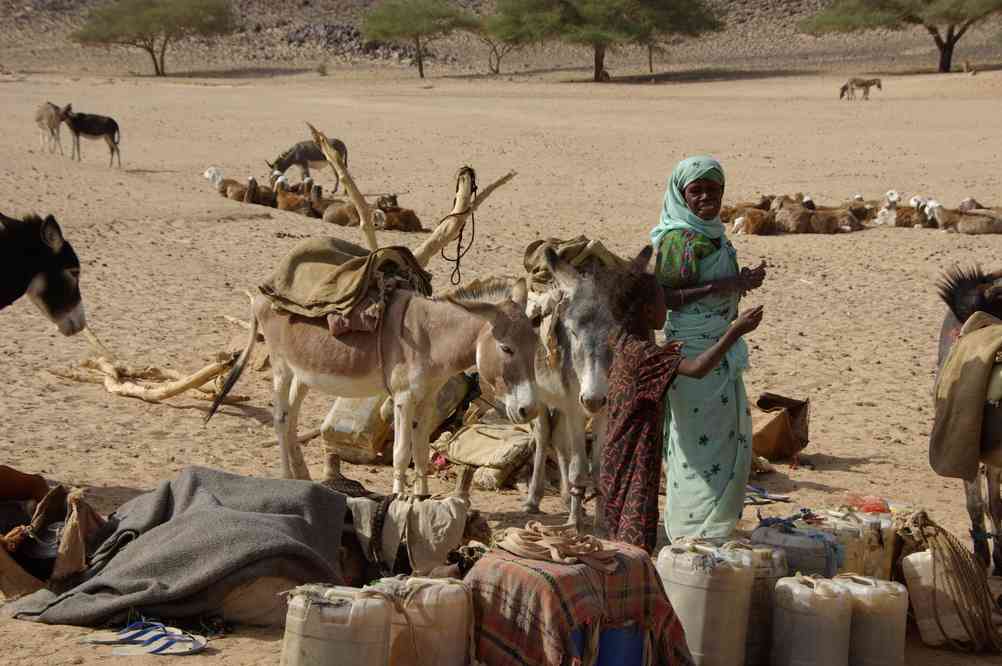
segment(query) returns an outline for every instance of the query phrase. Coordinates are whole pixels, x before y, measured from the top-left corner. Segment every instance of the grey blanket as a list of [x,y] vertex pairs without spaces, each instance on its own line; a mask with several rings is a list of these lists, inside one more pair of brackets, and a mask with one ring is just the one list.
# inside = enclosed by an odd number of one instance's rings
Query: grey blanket
[[152,617],[182,619],[218,613],[227,591],[261,576],[278,576],[301,582],[339,583],[338,556],[346,509],[346,497],[311,482],[243,477],[206,468],[192,467],[183,470],[173,482],[162,482],[157,489],[128,501],[111,517],[109,533],[94,553],[83,582],[60,594],[44,589],[6,605],[5,614],[46,623],[96,626],[124,620],[132,609]]

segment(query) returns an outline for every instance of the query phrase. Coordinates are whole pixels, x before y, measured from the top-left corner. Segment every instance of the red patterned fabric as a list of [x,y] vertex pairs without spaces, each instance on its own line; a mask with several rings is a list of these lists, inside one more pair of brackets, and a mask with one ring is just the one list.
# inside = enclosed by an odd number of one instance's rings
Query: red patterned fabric
[[682,626],[667,598],[651,558],[642,549],[623,544],[603,542],[606,547],[615,549],[618,568],[613,574],[604,574],[585,564],[570,565],[518,557],[499,549],[492,550],[473,567],[463,581],[472,589],[475,617],[477,659],[489,666],[562,666],[573,661],[572,632],[578,628],[593,626],[596,621],[607,627],[621,626],[631,621],[653,634],[653,663],[665,666],[686,666],[692,663]]
[[611,539],[641,547],[652,553],[656,547],[658,518],[658,494],[661,485],[664,395],[676,375],[682,357],[680,343],[670,343],[663,347],[633,334],[624,334],[616,343],[609,377],[607,442],[604,448],[600,478],[600,491],[605,499],[605,521]]

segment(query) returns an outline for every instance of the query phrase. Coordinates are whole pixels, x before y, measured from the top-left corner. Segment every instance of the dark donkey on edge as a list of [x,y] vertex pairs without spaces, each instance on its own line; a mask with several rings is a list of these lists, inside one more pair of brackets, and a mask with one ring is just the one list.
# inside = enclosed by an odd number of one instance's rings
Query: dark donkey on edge
[[30,215],[21,220],[10,218],[0,213],[0,311],[26,294],[41,311],[56,324],[60,332],[66,335],[73,335],[83,330],[86,324],[84,309],[79,288],[80,262],[70,243],[64,239],[60,227],[50,214],[44,220],[36,215]]
[[[980,447],[981,468],[974,480],[964,480],[967,508],[972,526],[971,534],[976,555],[987,568],[994,561],[994,575],[1002,575],[1002,404],[986,402],[984,406]],[[939,341],[938,368],[942,368],[965,323],[976,312],[981,311],[1002,320],[1002,270],[987,274],[979,268],[968,269],[954,268],[946,273],[939,284],[939,294],[948,307],[941,330]],[[985,530],[984,518],[986,514],[990,517],[994,534],[988,534]],[[981,476],[986,478],[987,504],[982,487]],[[988,541],[994,539],[993,552],[990,557]]]

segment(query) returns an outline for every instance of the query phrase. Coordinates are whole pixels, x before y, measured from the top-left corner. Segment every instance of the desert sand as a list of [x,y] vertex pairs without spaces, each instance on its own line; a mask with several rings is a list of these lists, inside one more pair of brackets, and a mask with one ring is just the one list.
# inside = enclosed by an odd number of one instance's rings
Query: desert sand
[[[295,76],[164,80],[36,74],[5,75],[0,81],[0,200],[5,214],[53,213],[83,261],[82,289],[91,329],[125,360],[193,372],[244,334],[222,318],[249,316],[244,289],[254,289],[298,238],[331,234],[360,242],[359,231],[325,226],[318,220],[223,200],[200,175],[208,165],[219,165],[229,177],[266,176],[265,160],[306,135],[305,120],[349,144],[352,172],[365,192],[395,191],[430,224],[451,209],[455,170],[465,163],[476,167],[483,185],[513,168],[519,176],[478,211],[476,243],[463,265],[464,279],[521,273],[524,245],[538,237],[586,234],[625,254],[640,249],[658,215],[666,178],[678,158],[702,151],[718,156],[728,172],[727,200],[743,200],[761,193],[807,192],[819,203],[838,202],[858,192],[876,200],[888,189],[935,196],[949,206],[970,195],[991,206],[1001,199],[997,122],[1002,74],[886,77],[870,103],[838,103],[835,75],[614,85],[446,78],[418,81],[405,72],[360,72],[344,77]],[[875,229],[841,236],[735,237],[742,263],[768,265],[768,281],[746,303],[765,305],[765,322],[750,338],[753,367],[745,376],[751,398],[767,390],[812,400],[811,441],[797,469],[784,464],[758,480],[772,491],[792,494],[795,504],[762,508],[764,514],[837,506],[846,492],[876,494],[926,508],[936,520],[966,540],[967,522],[961,482],[937,477],[926,462],[937,337],[944,309],[933,287],[942,270],[956,263],[999,268],[1002,238],[950,235],[931,230]],[[270,374],[248,372],[236,390],[253,398],[243,406],[227,406],[207,427],[202,421],[208,403],[183,397],[158,405],[109,395],[102,387],[59,380],[47,370],[74,364],[90,352],[83,337],[63,338],[26,299],[0,314],[0,410],[4,423],[0,461],[87,490],[87,497],[104,512],[194,463],[262,477],[279,474],[270,415]],[[116,117],[122,128],[123,170],[108,168],[105,144],[84,141],[82,164],[40,150],[32,111],[43,100]],[[112,659],[110,651],[75,644],[85,630],[2,620],[6,664],[94,663]],[[281,648],[281,631],[238,630],[192,660],[228,664],[274,663]],[[474,494],[495,528],[524,523],[520,491]],[[910,641],[909,664],[990,664],[998,659],[925,649]],[[389,467],[361,466],[347,472],[375,489],[390,488]],[[315,392],[306,401],[301,428],[317,427],[331,401]],[[430,264],[438,289],[447,286],[450,266],[437,259]],[[543,504],[550,521],[563,519],[561,500],[552,493]],[[417,245],[415,236],[381,232],[381,243]],[[320,445],[305,447],[315,474],[321,469]]]

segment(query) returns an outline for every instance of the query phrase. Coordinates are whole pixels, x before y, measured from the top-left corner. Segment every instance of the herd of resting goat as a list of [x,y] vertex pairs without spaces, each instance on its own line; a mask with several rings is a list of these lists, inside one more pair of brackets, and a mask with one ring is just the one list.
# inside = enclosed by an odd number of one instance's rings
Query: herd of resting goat
[[840,206],[818,206],[810,196],[799,193],[795,195],[764,195],[757,201],[724,206],[719,214],[724,223],[733,223],[732,231],[737,234],[760,235],[772,235],[784,233],[836,234],[862,230],[869,225],[908,228],[928,228],[968,234],[985,234],[1002,233],[1002,208],[987,208],[973,198],[966,198],[954,209],[949,209],[934,198],[916,195],[910,198],[908,206],[900,205],[901,196],[895,189],[886,193],[884,202],[868,201],[858,194]]
[[[310,166],[316,168],[325,165],[326,161],[320,148],[314,141],[303,141],[294,145],[267,164],[271,171],[268,186],[263,186],[252,176],[244,183],[225,177],[220,167],[210,166],[202,175],[212,183],[220,195],[232,200],[280,209],[320,219],[339,226],[356,227],[360,225],[360,219],[356,206],[342,199],[325,196],[321,185],[315,183],[310,174]],[[399,207],[396,194],[388,194],[378,197],[373,218],[373,226],[379,230],[414,232],[424,231],[415,211]],[[301,183],[290,184],[285,172],[293,166],[299,166],[302,176]],[[336,139],[330,139],[331,145],[339,154],[347,166],[347,149],[344,143]],[[338,178],[332,192],[337,192],[340,182]]]
[[[342,335],[332,335],[324,318],[298,316],[276,306],[261,293],[254,296],[248,344],[213,405],[214,412],[239,378],[260,332],[269,352],[274,380],[273,405],[283,473],[287,477],[310,479],[297,432],[298,411],[310,387],[345,398],[365,398],[387,393],[392,397],[394,493],[404,492],[409,464],[414,463],[413,493],[428,495],[430,417],[440,390],[450,379],[474,366],[502,415],[519,424],[534,420],[538,445],[526,511],[539,511],[547,449],[554,450],[561,471],[561,492],[570,509],[570,524],[581,525],[587,488],[595,485],[604,436],[604,418],[611,353],[607,340],[617,325],[619,272],[647,271],[653,249],[646,245],[630,261],[614,257],[611,265],[586,267],[559,254],[554,241],[539,254],[537,265],[550,277],[544,289],[527,261],[534,245],[527,248],[526,277],[516,280],[488,280],[435,297],[400,288],[388,294],[382,305],[381,323],[374,329],[353,329]],[[999,209],[988,209],[969,198],[952,211],[933,200],[913,196],[909,206],[898,206],[901,196],[892,190],[882,205],[855,197],[840,208],[818,207],[808,195],[764,197],[758,202],[725,207],[721,215],[738,233],[835,232],[856,230],[868,223],[901,227],[934,227],[966,233],[989,233],[1001,227]],[[84,330],[86,323],[79,286],[80,262],[52,216],[15,219],[0,215],[0,310],[26,294],[67,336]],[[262,188],[251,177],[245,185],[227,179],[213,166],[204,175],[228,198],[302,212],[326,219],[331,208],[348,206],[332,200],[320,211],[321,193],[309,180],[309,167],[325,164],[333,169],[357,208],[354,214],[367,238],[369,249],[338,239],[312,239],[363,262],[392,248],[378,248],[371,230],[380,211],[389,229],[387,210],[368,212],[346,168],[347,148],[316,131],[315,141],[298,144],[269,164],[274,184]],[[512,173],[480,191],[475,201],[476,179],[472,168],[464,167],[457,176],[455,208],[420,245],[407,253],[420,270],[462,231],[465,218],[499,185],[514,177]],[[942,295],[961,324],[971,315],[956,305],[1002,280],[1002,272],[984,275],[979,272],[948,279]],[[328,449],[323,478],[335,484],[341,480],[339,455]],[[298,193],[290,186],[283,172],[298,163],[304,177]],[[585,438],[585,425],[590,417],[595,440],[589,456]],[[988,484],[998,494],[1002,468],[994,468]],[[996,561],[1002,562],[1002,527],[998,530]],[[596,527],[601,531],[602,497],[597,497]],[[1002,526],[1002,513],[992,517]]]

